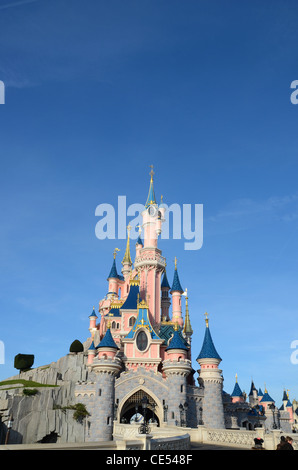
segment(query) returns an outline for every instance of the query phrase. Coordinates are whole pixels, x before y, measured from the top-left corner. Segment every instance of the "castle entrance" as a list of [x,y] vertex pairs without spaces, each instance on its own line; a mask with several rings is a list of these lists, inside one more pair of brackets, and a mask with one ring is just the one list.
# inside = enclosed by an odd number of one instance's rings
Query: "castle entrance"
[[159,419],[156,413],[157,404],[151,396],[143,390],[138,390],[127,399],[122,408],[120,416],[120,423],[125,424],[144,423],[145,420],[147,423],[157,423],[158,427],[160,424]]

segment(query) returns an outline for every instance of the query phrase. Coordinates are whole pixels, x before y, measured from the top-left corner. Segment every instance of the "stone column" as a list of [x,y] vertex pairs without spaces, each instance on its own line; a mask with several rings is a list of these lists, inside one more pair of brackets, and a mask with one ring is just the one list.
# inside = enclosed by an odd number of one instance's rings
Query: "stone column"
[[118,358],[108,359],[102,358],[99,360],[94,360],[92,367],[92,371],[96,373],[96,380],[94,406],[92,415],[90,418],[90,429],[88,441],[112,440],[114,414],[115,394],[115,378],[121,370],[121,362]]
[[[179,406],[180,404],[184,405],[187,401],[187,377],[192,370],[190,361],[186,359],[187,360],[175,361],[167,360],[163,362],[163,370],[167,376],[168,392],[168,402],[166,403],[168,406],[167,417],[169,425],[173,425],[180,426],[181,422],[181,414]],[[183,411],[182,417],[186,426],[187,413]]]
[[199,371],[199,379],[204,388],[203,407],[203,424],[208,428],[216,428],[221,429],[225,428],[224,414],[222,393],[223,383],[222,370],[218,369],[218,363],[216,363],[215,359],[210,359],[206,358],[199,361],[201,368]]

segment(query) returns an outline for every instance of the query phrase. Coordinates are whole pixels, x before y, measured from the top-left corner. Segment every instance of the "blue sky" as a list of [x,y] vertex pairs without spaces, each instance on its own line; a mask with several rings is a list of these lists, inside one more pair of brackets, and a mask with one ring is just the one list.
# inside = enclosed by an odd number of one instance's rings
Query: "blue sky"
[[217,349],[223,360],[224,390],[232,392],[237,372],[240,387],[248,393],[251,379],[264,390],[264,382],[270,394],[280,404],[284,387],[290,390],[290,398],[298,398],[297,365],[291,363],[291,342],[298,339],[297,265],[298,201],[297,174],[298,106],[292,105],[290,83],[297,78],[298,6],[296,1],[177,1],[157,0],[143,1],[54,0],[18,1],[0,0],[0,78],[6,86],[6,104],[0,106],[0,188],[1,220],[0,243],[0,339],[5,344],[5,364],[0,364],[0,380],[14,375],[13,358],[19,353],[35,353],[35,366],[47,364],[66,354],[72,341],[77,338],[83,341],[88,337],[89,315],[92,309],[107,292],[106,278],[110,269],[115,245],[120,248],[118,267],[125,248],[124,240],[98,240],[95,235],[95,208],[102,203],[116,204],[119,195],[126,195],[128,204],[145,202],[148,193],[150,164],[154,164],[156,196],[164,195],[165,203],[204,204],[204,245],[199,251],[184,251],[184,240],[162,240],[160,244],[168,263],[168,277],[172,280],[175,255],[182,285],[188,288],[193,337],[193,368],[204,337],[204,311],[209,312],[211,333]]

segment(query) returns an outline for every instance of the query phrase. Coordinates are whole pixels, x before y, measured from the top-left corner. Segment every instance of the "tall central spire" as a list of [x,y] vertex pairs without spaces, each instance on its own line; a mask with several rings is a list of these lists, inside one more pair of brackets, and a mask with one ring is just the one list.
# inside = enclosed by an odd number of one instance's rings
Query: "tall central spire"
[[154,173],[153,169],[153,165],[150,165],[151,169],[150,174],[151,175],[149,191],[145,207],[147,208],[149,206],[153,204],[156,204],[155,191],[154,193],[153,178]]

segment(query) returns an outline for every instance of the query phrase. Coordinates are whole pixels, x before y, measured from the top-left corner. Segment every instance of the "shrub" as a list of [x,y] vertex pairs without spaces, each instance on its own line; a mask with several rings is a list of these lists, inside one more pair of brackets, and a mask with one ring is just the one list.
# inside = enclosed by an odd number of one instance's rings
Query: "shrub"
[[77,353],[82,352],[84,351],[84,347],[82,343],[78,340],[76,340],[78,339],[74,340],[70,346],[69,351],[73,353]]
[[19,370],[21,371],[19,372],[25,371],[31,368],[34,362],[34,355],[28,354],[20,354],[20,353],[16,355],[14,359],[14,367]]
[[38,392],[38,390],[36,389],[23,389],[23,394],[26,396],[33,396],[37,394]]

